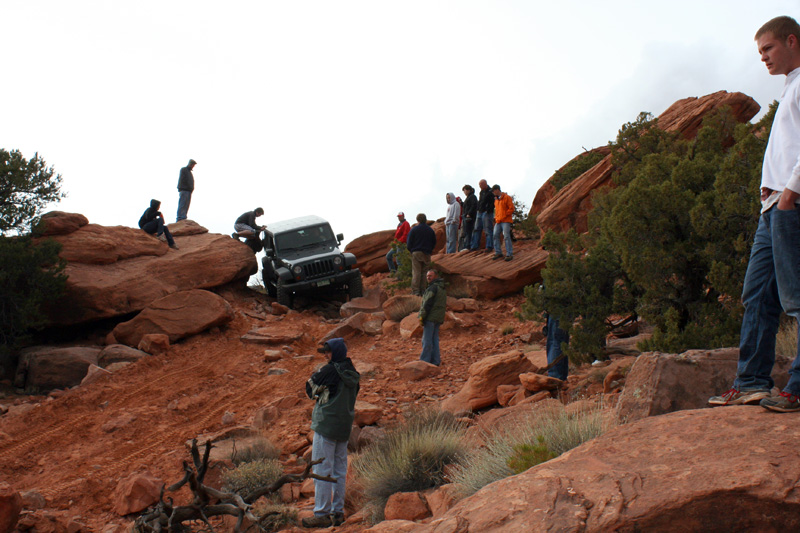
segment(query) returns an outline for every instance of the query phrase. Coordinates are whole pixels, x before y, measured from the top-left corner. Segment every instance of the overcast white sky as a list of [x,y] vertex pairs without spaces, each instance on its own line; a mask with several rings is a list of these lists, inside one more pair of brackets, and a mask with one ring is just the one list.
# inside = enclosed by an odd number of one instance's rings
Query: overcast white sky
[[395,227],[398,209],[412,219],[420,211],[435,219],[445,215],[445,193],[485,178],[530,205],[538,189],[552,173],[583,149],[606,144],[623,124],[646,110],[658,115],[678,99],[724,90],[745,92],[765,107],[779,96],[784,79],[767,75],[752,38],[759,25],[776,15],[800,16],[798,0],[640,1],[376,1],[73,1],[1,0],[0,148],[21,150],[27,158],[37,152],[62,175],[68,198],[52,208],[85,214],[92,223],[134,226],[151,198],[159,198],[168,223],[176,219],[178,170],[194,157],[196,187],[188,216],[214,232],[228,234],[237,215],[261,205],[266,211],[262,224],[311,213],[326,217],[347,242],[366,233]]

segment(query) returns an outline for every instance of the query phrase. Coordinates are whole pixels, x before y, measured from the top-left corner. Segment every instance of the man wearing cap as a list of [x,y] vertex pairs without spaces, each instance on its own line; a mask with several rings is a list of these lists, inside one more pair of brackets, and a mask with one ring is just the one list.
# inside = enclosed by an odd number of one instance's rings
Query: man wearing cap
[[186,167],[181,168],[178,183],[179,198],[176,221],[186,220],[188,211],[190,205],[192,193],[194,189],[194,180],[192,170],[196,164],[196,160],[190,159]]
[[393,242],[389,251],[386,255],[386,258],[390,273],[395,274],[397,270],[397,265],[394,256],[403,247],[405,247],[410,229],[410,224],[405,218],[403,212],[398,212],[397,217],[399,222],[395,233]]
[[335,482],[326,481],[315,479],[315,495],[314,516],[302,519],[302,526],[309,528],[321,528],[341,525],[344,521],[344,509],[347,466],[347,446],[355,414],[355,403],[359,388],[360,375],[356,370],[347,354],[347,348],[342,338],[334,338],[325,342],[318,352],[330,354],[330,360],[310,377],[306,384],[306,394],[316,402],[312,412],[311,428],[314,433],[312,445],[312,462],[321,459],[321,463],[314,466],[314,475],[335,478]]

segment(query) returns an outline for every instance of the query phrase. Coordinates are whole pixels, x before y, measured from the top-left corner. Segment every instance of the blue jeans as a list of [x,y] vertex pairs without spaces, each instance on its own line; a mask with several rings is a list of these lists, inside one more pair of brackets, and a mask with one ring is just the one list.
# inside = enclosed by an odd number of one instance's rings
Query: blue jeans
[[397,266],[394,263],[394,256],[396,253],[396,249],[392,247],[386,255],[386,259],[389,269],[390,272],[394,272],[397,270]]
[[143,225],[142,230],[149,234],[154,235],[157,237],[164,234],[168,244],[170,246],[174,245],[174,240],[168,228],[161,217],[158,217]]
[[181,190],[179,193],[179,197],[176,221],[180,221],[187,218],[188,211],[191,201],[192,191],[185,191]]
[[453,224],[449,224],[445,226],[446,230],[446,253],[449,254],[457,252],[458,236],[458,224],[457,222]]
[[347,467],[347,441],[338,441],[326,438],[315,432],[312,444],[312,461],[323,458],[323,462],[313,467],[314,473],[321,476],[328,476],[338,479],[336,483],[318,480],[314,480],[315,486],[315,503],[314,512],[315,516],[325,516],[335,513],[343,513],[345,498],[345,491]]
[[[559,328],[559,320],[552,315],[548,315],[547,322],[547,332],[546,345],[547,361],[548,365],[557,359],[562,353],[561,343],[569,343],[569,337],[566,331]],[[548,370],[548,376],[565,381],[568,375],[569,362],[566,356],[560,362]]]
[[[742,301],[745,308],[741,329],[739,358],[734,388],[741,390],[771,389],[774,384],[771,374],[775,359],[775,345],[781,309],[797,320],[800,316],[800,208],[783,211],[774,206],[760,216],[743,286]],[[784,391],[800,396],[800,347],[789,372],[790,377]]]
[[439,366],[441,362],[440,360],[439,337],[440,324],[425,320],[423,325],[422,348],[422,352],[420,356],[420,360]]
[[494,222],[493,213],[479,212],[476,220],[476,224],[473,233],[470,249],[477,250],[480,244],[481,233],[485,230],[486,236],[486,250],[493,250],[493,224]]
[[504,243],[505,241],[506,256],[513,256],[513,246],[511,238],[511,223],[500,222],[495,224],[493,233],[494,245],[494,252],[497,256],[501,254],[500,235],[502,231]]

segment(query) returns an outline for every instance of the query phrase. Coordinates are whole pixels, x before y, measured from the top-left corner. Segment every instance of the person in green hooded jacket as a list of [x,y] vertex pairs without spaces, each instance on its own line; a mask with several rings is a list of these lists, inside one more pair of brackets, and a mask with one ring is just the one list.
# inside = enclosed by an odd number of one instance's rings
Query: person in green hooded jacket
[[418,316],[423,328],[421,360],[437,366],[440,366],[439,329],[444,321],[447,297],[443,279],[439,278],[436,270],[429,270],[426,275],[428,286],[423,295],[420,310]]
[[332,477],[338,481],[334,483],[315,479],[315,496],[314,517],[302,519],[303,527],[318,528],[342,525],[344,521],[344,508],[347,465],[347,446],[355,415],[355,401],[360,388],[360,375],[347,355],[347,348],[342,337],[327,340],[318,351],[330,354],[330,361],[313,374],[305,385],[308,397],[316,401],[312,414],[311,428],[314,432],[312,447],[312,461],[323,459],[322,463],[313,467],[315,475]]

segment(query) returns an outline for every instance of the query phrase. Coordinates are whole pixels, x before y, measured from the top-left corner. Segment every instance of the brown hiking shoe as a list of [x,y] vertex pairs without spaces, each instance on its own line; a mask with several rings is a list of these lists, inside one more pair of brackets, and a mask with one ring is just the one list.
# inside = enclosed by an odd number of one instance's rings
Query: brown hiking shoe
[[714,406],[739,405],[752,404],[760,402],[761,400],[770,396],[770,391],[765,389],[761,389],[745,391],[740,391],[732,387],[729,391],[719,396],[713,396],[708,400],[708,404]]
[[760,405],[765,408],[773,411],[785,413],[786,412],[800,412],[800,398],[797,396],[787,392],[781,392],[778,396],[765,398],[760,401]]

